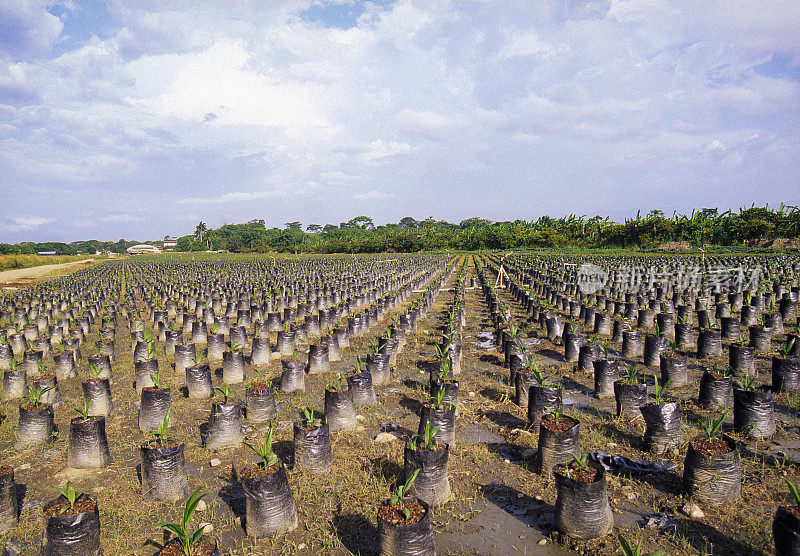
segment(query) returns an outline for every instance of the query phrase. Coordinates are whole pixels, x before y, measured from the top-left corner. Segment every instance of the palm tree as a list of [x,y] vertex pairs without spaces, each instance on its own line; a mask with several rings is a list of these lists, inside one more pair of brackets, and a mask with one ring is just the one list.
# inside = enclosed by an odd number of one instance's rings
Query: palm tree
[[204,222],[200,221],[196,228],[196,229],[194,233],[194,237],[195,237],[202,241],[203,236],[208,230],[207,226]]

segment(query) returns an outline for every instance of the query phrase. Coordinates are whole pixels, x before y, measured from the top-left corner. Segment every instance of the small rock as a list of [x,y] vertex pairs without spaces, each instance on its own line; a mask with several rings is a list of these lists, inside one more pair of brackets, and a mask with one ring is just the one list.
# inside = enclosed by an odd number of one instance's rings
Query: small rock
[[681,509],[682,513],[694,519],[701,519],[704,517],[704,513],[696,503],[690,501],[685,504]]
[[196,511],[203,512],[207,509],[207,505],[205,501],[201,499],[198,503],[196,507]]
[[541,546],[548,544],[547,543],[547,539],[545,538],[541,538],[543,539],[539,540],[537,544]]
[[387,432],[381,432],[375,437],[374,441],[377,443],[385,443],[394,441],[399,439],[394,435]]
[[134,402],[134,406],[136,409],[140,409],[141,405],[141,403],[140,401],[136,401]]
[[209,465],[212,467],[216,467],[220,465],[222,461],[217,458],[213,458],[209,461]]
[[98,486],[93,489],[94,492],[101,492],[105,490],[107,488],[103,486]]
[[31,468],[31,464],[29,463],[25,463],[15,468],[15,472],[18,471],[22,471],[27,470]]
[[358,421],[364,421],[365,417],[362,415],[356,415],[357,422]]
[[616,443],[610,442],[605,445],[610,448],[614,448],[618,446]]
[[58,456],[60,452],[57,450],[53,449],[50,449],[43,451],[43,455],[42,453],[44,459],[51,459]]
[[356,431],[359,432],[363,432],[365,429],[365,427],[360,425],[356,427]]
[[300,543],[297,548],[300,550],[302,550],[306,548],[306,544],[304,543]]
[[242,525],[242,520],[241,516],[239,516],[235,518],[234,522],[237,527],[241,527]]
[[504,463],[506,464],[510,464],[511,463],[509,459],[504,459]]
[[210,523],[201,523],[200,526],[203,532],[203,534],[209,535],[210,534],[214,531],[214,526]]
[[471,391],[469,393],[468,391],[468,396],[471,397],[471,398],[476,396],[476,393]]
[[519,493],[518,492],[516,496],[517,498],[518,499],[522,499],[524,496],[524,494],[520,492]]

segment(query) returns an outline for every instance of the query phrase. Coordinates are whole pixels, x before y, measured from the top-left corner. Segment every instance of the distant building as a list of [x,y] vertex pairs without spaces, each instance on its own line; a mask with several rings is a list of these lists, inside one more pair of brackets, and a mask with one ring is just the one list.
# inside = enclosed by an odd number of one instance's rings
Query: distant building
[[57,252],[53,251],[40,251],[36,253],[38,254],[36,255],[45,256],[55,256]]
[[131,246],[127,249],[127,253],[132,255],[139,254],[156,254],[161,253],[161,250],[157,247],[153,245],[143,244],[139,244]]
[[165,237],[163,241],[163,247],[164,251],[170,251],[174,250],[177,244],[177,238],[171,237]]

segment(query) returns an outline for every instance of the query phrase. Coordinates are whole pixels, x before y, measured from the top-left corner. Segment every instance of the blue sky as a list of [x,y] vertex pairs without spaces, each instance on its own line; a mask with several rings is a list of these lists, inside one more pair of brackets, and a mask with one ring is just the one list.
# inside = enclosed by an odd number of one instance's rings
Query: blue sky
[[0,241],[153,238],[190,233],[201,219],[211,227],[258,218],[280,227],[284,222],[337,223],[365,213],[379,223],[431,216],[456,222],[476,215],[494,220],[534,219],[544,214],[607,214],[618,220],[655,207],[669,214],[705,207],[733,208],[759,203],[800,205],[800,12],[799,2],[689,2],[649,0],[505,2],[501,1],[311,1],[7,0],[0,2],[0,192]]

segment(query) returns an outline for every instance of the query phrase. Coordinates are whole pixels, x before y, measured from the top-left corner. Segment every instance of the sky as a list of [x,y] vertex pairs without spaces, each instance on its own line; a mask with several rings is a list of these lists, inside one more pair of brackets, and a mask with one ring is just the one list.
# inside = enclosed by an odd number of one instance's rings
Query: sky
[[654,209],[690,213],[692,208],[800,205],[800,11],[799,1],[557,0],[552,1],[344,0],[173,0],[0,0],[0,242],[153,239],[192,233],[201,219],[211,228],[262,218],[269,227],[295,221],[325,225],[367,214],[379,225],[409,216],[457,222],[475,216],[497,221],[577,214],[610,216],[617,220]]

